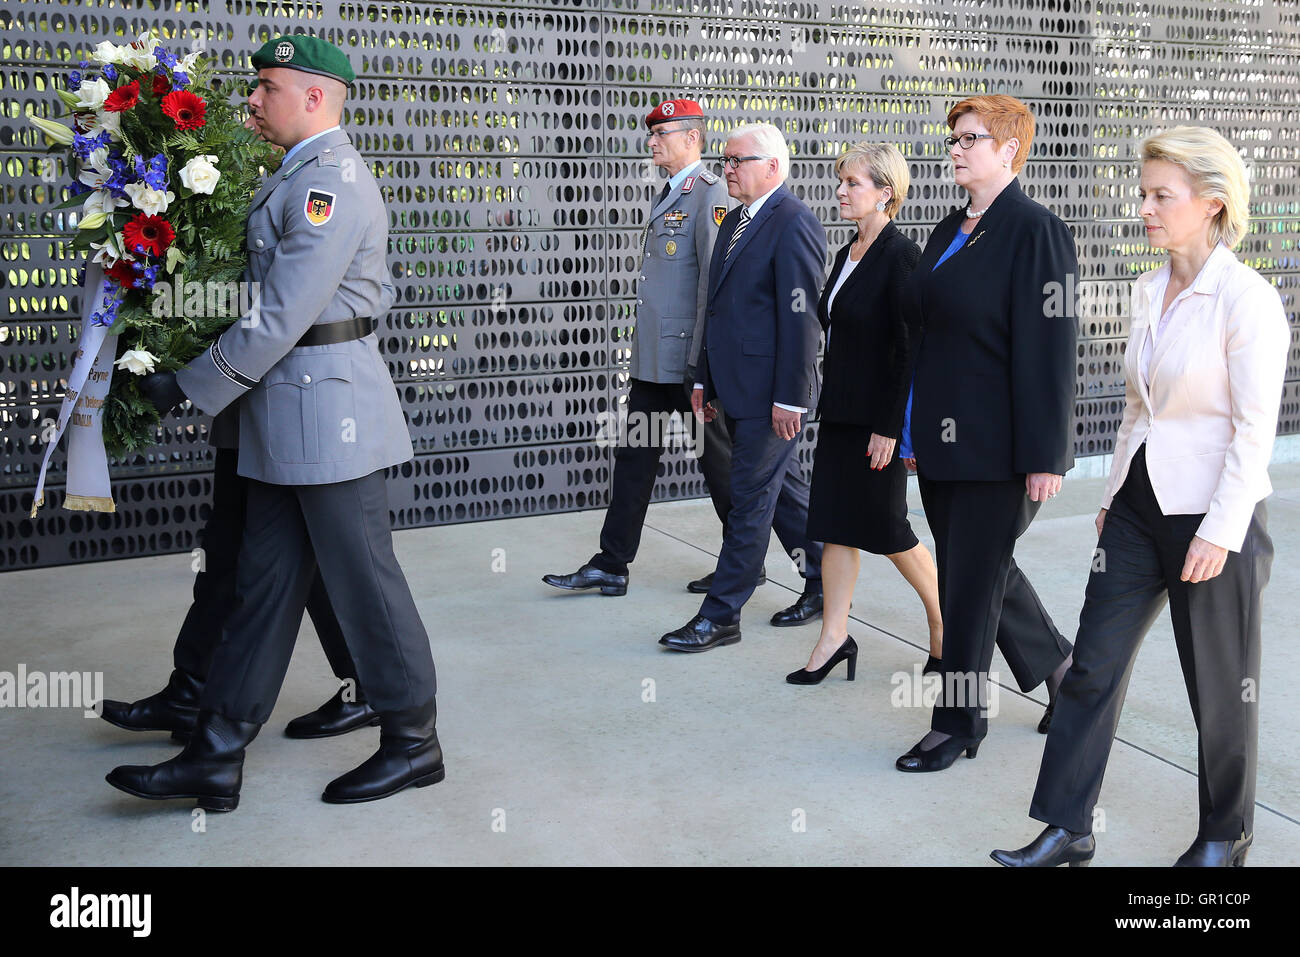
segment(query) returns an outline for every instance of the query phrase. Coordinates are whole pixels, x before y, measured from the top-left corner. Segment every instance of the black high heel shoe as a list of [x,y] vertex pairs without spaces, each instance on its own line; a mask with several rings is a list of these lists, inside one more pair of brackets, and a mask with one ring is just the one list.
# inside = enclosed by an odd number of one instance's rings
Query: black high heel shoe
[[944,770],[953,764],[958,756],[964,751],[968,759],[975,759],[983,738],[953,736],[928,750],[920,750],[920,742],[897,760],[895,765],[898,770],[909,772],[930,772]]
[[1016,850],[993,850],[990,855],[993,860],[1006,867],[1054,867],[1067,863],[1072,867],[1088,867],[1095,853],[1095,836],[1091,833],[1077,833],[1060,826],[1048,825],[1030,845]]
[[921,674],[941,673],[941,659],[928,654],[926,663]]
[[847,660],[847,680],[851,681],[855,680],[856,662],[858,648],[853,637],[849,636],[836,651],[820,668],[811,672],[805,669],[800,669],[787,675],[786,682],[799,685],[810,685],[819,684],[840,660]]

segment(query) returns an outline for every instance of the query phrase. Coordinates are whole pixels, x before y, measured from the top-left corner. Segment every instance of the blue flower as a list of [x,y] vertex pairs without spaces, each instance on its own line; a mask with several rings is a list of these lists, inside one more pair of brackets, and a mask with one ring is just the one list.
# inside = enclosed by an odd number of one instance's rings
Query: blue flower
[[165,190],[167,183],[167,159],[161,154],[157,154],[149,161],[147,167],[142,157],[135,157],[135,177],[144,182],[152,188],[158,190]]
[[172,81],[173,87],[178,89],[189,85],[190,81],[187,73],[180,71],[175,71],[172,75]]
[[73,71],[68,74],[66,82],[66,88],[71,91],[76,91],[80,86],[82,82],[82,74],[78,71]]
[[115,66],[111,64],[105,64],[101,70],[102,75],[105,80],[111,83],[117,78],[118,72]]
[[159,45],[153,49],[153,55],[158,62],[169,68],[174,68],[178,62],[178,58],[169,52],[162,46]]

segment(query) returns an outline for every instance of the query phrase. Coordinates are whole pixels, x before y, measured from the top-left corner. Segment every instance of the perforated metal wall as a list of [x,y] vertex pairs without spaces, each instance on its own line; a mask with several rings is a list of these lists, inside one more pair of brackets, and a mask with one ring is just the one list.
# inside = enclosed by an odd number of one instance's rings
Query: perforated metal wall
[[[641,118],[662,97],[695,95],[710,114],[708,155],[717,158],[728,127],[745,118],[781,124],[794,148],[791,184],[828,226],[832,251],[849,236],[836,217],[832,161],[846,144],[865,139],[897,142],[911,161],[914,189],[899,221],[918,242],[957,199],[940,142],[947,105],[965,94],[1005,91],[1027,100],[1038,117],[1038,134],[1022,183],[1074,228],[1083,261],[1076,452],[1084,456],[1109,451],[1123,402],[1121,354],[1127,331],[1127,283],[1155,263],[1136,224],[1134,147],[1147,131],[1184,121],[1212,125],[1244,150],[1254,175],[1254,222],[1240,255],[1278,285],[1295,324],[1300,230],[1300,11],[1291,0],[886,0],[871,3],[674,0],[530,0],[500,3],[182,1],[0,0],[0,162],[3,324],[0,328],[0,570],[192,548],[210,490],[206,420],[193,412],[167,420],[157,449],[114,466],[116,515],[88,515],[60,510],[62,453],[53,464],[46,509],[27,519],[42,450],[41,421],[56,416],[74,340],[81,296],[57,201],[39,175],[40,145],[22,114],[57,115],[50,83],[101,38],[123,42],[154,24],[178,47],[200,36],[232,71],[246,71],[248,54],[278,32],[313,31],[347,48],[360,77],[344,123],[385,189],[391,216],[391,264],[400,295],[380,339],[406,411],[418,456],[390,476],[395,525],[409,527],[597,507],[607,501],[611,454],[594,443],[600,420],[625,395],[640,225],[658,180],[644,160]],[[666,461],[655,498],[698,497],[704,489],[694,465],[677,453]],[[1280,431],[1300,431],[1300,356],[1292,346]],[[801,454],[809,466],[814,427]]]

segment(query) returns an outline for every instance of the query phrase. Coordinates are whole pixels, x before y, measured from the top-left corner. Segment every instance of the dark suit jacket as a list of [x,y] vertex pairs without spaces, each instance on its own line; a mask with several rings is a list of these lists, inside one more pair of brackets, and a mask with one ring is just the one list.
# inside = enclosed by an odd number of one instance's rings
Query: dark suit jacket
[[737,418],[769,417],[773,403],[815,409],[819,392],[817,354],[821,331],[814,299],[822,283],[826,248],[825,231],[813,212],[783,185],[768,198],[745,230],[729,258],[724,255],[740,219],[742,206],[731,211],[722,222],[713,250],[704,344],[698,366],[698,379],[705,387],[705,401],[717,397],[728,414]]
[[827,302],[853,242],[840,248],[820,298],[818,313],[822,326],[831,330],[823,367],[824,378],[818,415],[826,421],[863,425],[882,437],[900,437],[912,368],[909,334],[902,308],[902,291],[921,254],[921,249],[891,222],[887,224],[836,294],[833,307],[828,314]]
[[935,270],[934,264],[953,239],[965,215],[957,209],[936,226],[903,293],[907,321],[923,331],[915,369],[911,437],[919,471],[926,478],[941,480],[1002,481],[1033,472],[1064,474],[1073,464],[1072,420],[1075,391],[1076,320],[1073,296],[1078,272],[1075,242],[1067,226],[1054,213],[1026,197],[1014,179],[991,204],[962,248]]

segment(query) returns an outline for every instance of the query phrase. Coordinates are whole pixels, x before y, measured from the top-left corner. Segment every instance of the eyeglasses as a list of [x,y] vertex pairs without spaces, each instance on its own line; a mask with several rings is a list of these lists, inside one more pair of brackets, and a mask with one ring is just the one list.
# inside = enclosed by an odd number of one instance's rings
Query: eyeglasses
[[666,136],[672,133],[685,132],[689,131],[689,128],[674,128],[676,129],[664,130],[656,129],[649,132],[646,136],[647,141]]
[[963,150],[968,150],[974,146],[977,141],[985,139],[996,139],[992,134],[977,134],[968,132],[958,136],[948,136],[943,141],[945,148],[950,150],[956,145],[960,143]]
[[744,157],[728,156],[723,157],[722,162],[725,167],[732,170],[736,170],[741,163],[750,161],[768,159],[773,157],[766,155],[753,155]]

